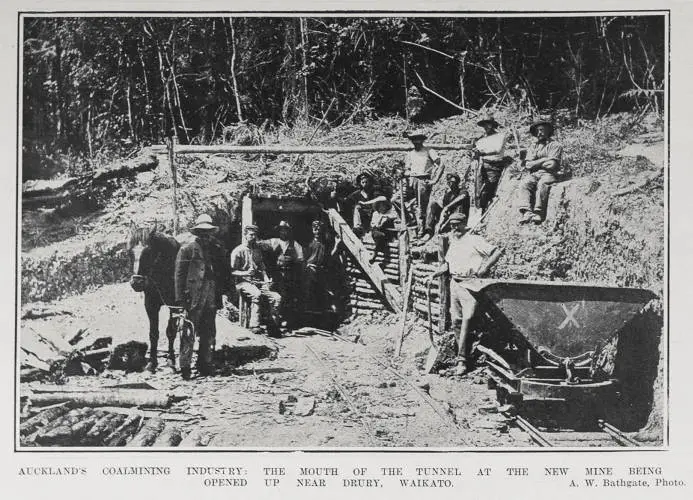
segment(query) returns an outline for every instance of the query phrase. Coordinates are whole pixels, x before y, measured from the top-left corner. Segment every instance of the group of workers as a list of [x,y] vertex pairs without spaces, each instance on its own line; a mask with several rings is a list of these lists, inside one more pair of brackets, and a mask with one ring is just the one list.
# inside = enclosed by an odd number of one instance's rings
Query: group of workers
[[[282,331],[294,326],[301,313],[321,311],[326,307],[327,284],[326,273],[329,258],[336,250],[330,252],[326,246],[323,223],[318,220],[312,222],[312,239],[305,247],[291,238],[292,226],[283,220],[277,226],[278,237],[265,240],[258,240],[258,227],[251,224],[243,228],[243,241],[230,253],[230,273],[236,291],[249,308],[247,327],[254,333],[260,333],[264,323],[268,336],[280,336]],[[190,379],[192,350],[195,336],[199,338],[197,374],[208,375],[214,371],[211,357],[216,335],[215,320],[216,311],[221,305],[221,294],[227,277],[222,275],[228,267],[220,263],[224,253],[214,235],[218,230],[209,215],[202,214],[190,229],[195,238],[180,248],[175,265],[175,293],[177,306],[186,311],[187,319],[192,326],[193,335],[181,336],[180,368],[183,379]]]
[[[343,200],[338,200],[333,190],[331,200],[338,207],[344,205],[350,207],[354,232],[361,236],[370,233],[377,251],[387,252],[387,239],[407,225],[393,208],[393,203],[400,203],[400,214],[413,213],[419,238],[426,240],[437,233],[448,240],[448,249],[442,266],[429,280],[448,272],[450,276],[450,311],[458,349],[457,371],[462,374],[467,368],[466,352],[469,323],[476,309],[476,301],[463,283],[469,279],[483,276],[500,256],[500,250],[480,236],[469,234],[467,225],[472,201],[460,176],[451,172],[445,175],[446,189],[441,199],[431,199],[432,188],[445,174],[440,157],[434,150],[424,145],[426,134],[418,130],[407,135],[415,147],[406,156],[400,193],[395,193],[390,199],[376,190],[373,176],[364,171],[356,178],[356,190]],[[328,259],[335,254],[339,240],[330,251],[326,246],[323,223],[317,220],[312,223],[312,239],[305,247],[291,238],[291,225],[284,220],[277,225],[278,237],[259,241],[257,225],[246,225],[243,230],[243,242],[230,253],[230,268],[236,291],[249,305],[248,329],[260,333],[263,316],[268,335],[279,335],[283,328],[289,328],[300,310],[324,310],[327,290],[325,284]],[[201,215],[191,229],[196,238],[180,249],[176,262],[175,283],[177,304],[185,309],[199,337],[198,373],[205,374],[212,370],[211,356],[215,335],[214,316],[220,301],[221,286],[217,282],[219,260],[213,236],[217,229],[208,215]],[[541,223],[545,217],[550,186],[555,182],[562,158],[562,147],[553,137],[555,127],[548,118],[534,121],[529,130],[536,140],[527,150],[520,150],[521,166],[526,173],[519,186],[520,223]],[[505,152],[509,134],[499,130],[500,125],[490,114],[476,122],[484,129],[484,135],[475,141],[471,157],[476,163],[474,206],[484,211],[489,209],[505,169],[513,160]],[[184,378],[190,378],[191,341],[181,339],[181,372]]]

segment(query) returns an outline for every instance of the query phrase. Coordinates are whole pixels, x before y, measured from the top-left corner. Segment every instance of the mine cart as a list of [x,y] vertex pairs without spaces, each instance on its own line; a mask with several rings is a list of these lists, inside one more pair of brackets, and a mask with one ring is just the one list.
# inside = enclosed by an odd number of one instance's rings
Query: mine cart
[[621,383],[618,365],[620,348],[629,341],[632,332],[641,329],[638,317],[646,304],[657,297],[652,291],[642,289],[593,286],[583,284],[481,280],[470,284],[470,289],[479,300],[480,321],[484,323],[486,332],[475,348],[475,353],[482,355],[490,372],[489,386],[495,388],[501,401],[517,404],[530,401],[583,402],[608,401],[618,397]]

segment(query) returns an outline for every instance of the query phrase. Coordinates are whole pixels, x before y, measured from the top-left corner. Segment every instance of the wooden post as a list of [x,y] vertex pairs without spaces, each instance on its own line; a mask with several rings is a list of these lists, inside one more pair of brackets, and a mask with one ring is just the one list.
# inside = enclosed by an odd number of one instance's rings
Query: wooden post
[[176,236],[179,232],[178,204],[177,197],[177,170],[175,160],[175,147],[177,143],[177,137],[173,136],[167,139],[168,152],[168,156],[172,177],[172,202],[173,232]]
[[[449,297],[450,273],[445,273],[438,278],[440,305],[440,320],[438,323],[438,329],[440,334],[444,334],[446,332],[450,322],[449,305]],[[439,238],[438,258],[439,262],[442,266],[448,249],[448,239],[443,237]]]
[[403,55],[403,69],[404,81],[405,103],[405,111],[406,121],[408,125],[410,121],[409,98],[408,92],[407,75],[407,62],[406,55]]
[[399,280],[402,287],[407,281],[409,262],[409,255],[410,251],[409,246],[409,233],[407,228],[406,215],[406,209],[404,203],[404,179],[400,179],[400,203],[401,205],[400,214],[402,229],[399,234],[398,240],[399,252]]
[[242,201],[242,206],[241,219],[242,231],[249,225],[253,224],[252,202],[252,198],[246,194]]

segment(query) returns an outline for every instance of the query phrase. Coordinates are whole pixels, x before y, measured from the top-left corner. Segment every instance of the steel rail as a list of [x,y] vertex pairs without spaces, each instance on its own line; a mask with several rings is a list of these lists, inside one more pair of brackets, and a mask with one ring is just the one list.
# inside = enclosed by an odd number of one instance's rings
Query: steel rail
[[623,433],[623,432],[611,424],[607,422],[602,419],[598,419],[598,424],[599,428],[609,435],[622,446],[641,447],[640,443],[639,443]]
[[[451,416],[439,408],[432,397],[414,384],[406,377],[393,368],[391,365],[371,355],[366,355],[370,360],[375,362],[389,371],[398,378],[407,384],[410,388],[414,390],[425,403],[430,406],[443,422],[447,426],[454,431],[460,431],[462,429],[454,420]],[[323,332],[331,337],[349,344],[353,346],[353,343],[331,332],[323,331]],[[467,444],[466,443],[463,439],[463,444]]]

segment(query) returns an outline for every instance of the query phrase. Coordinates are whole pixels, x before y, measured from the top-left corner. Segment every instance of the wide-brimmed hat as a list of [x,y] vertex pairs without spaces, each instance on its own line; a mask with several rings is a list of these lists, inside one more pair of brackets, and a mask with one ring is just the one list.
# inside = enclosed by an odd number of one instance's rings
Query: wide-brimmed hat
[[292,226],[286,221],[283,220],[279,222],[279,224],[274,228],[278,230],[283,228],[286,229],[291,230],[292,228]]
[[198,216],[193,227],[190,228],[190,232],[194,234],[201,232],[214,232],[218,230],[218,227],[212,224],[212,218],[207,214],[203,214]]
[[467,219],[466,215],[460,212],[455,212],[449,217],[448,222],[452,224],[457,223],[466,223]]
[[257,232],[259,231],[259,229],[257,225],[251,224],[249,224],[244,227],[244,232],[252,231]]
[[541,125],[546,125],[550,127],[550,135],[554,135],[553,134],[555,130],[555,126],[552,121],[551,117],[546,115],[542,115],[536,120],[532,124],[529,129],[530,134],[536,137],[537,133],[537,128]]
[[493,114],[488,112],[484,114],[483,114],[477,123],[478,126],[484,126],[484,124],[490,124],[496,128],[500,127],[500,125],[495,119]]
[[412,131],[407,133],[406,136],[409,140],[419,139],[424,140],[428,138],[428,136],[424,130],[422,129],[416,129]]
[[451,177],[455,179],[456,179],[457,182],[460,182],[460,177],[457,173],[451,172],[450,172],[446,174],[446,179],[450,178]]

